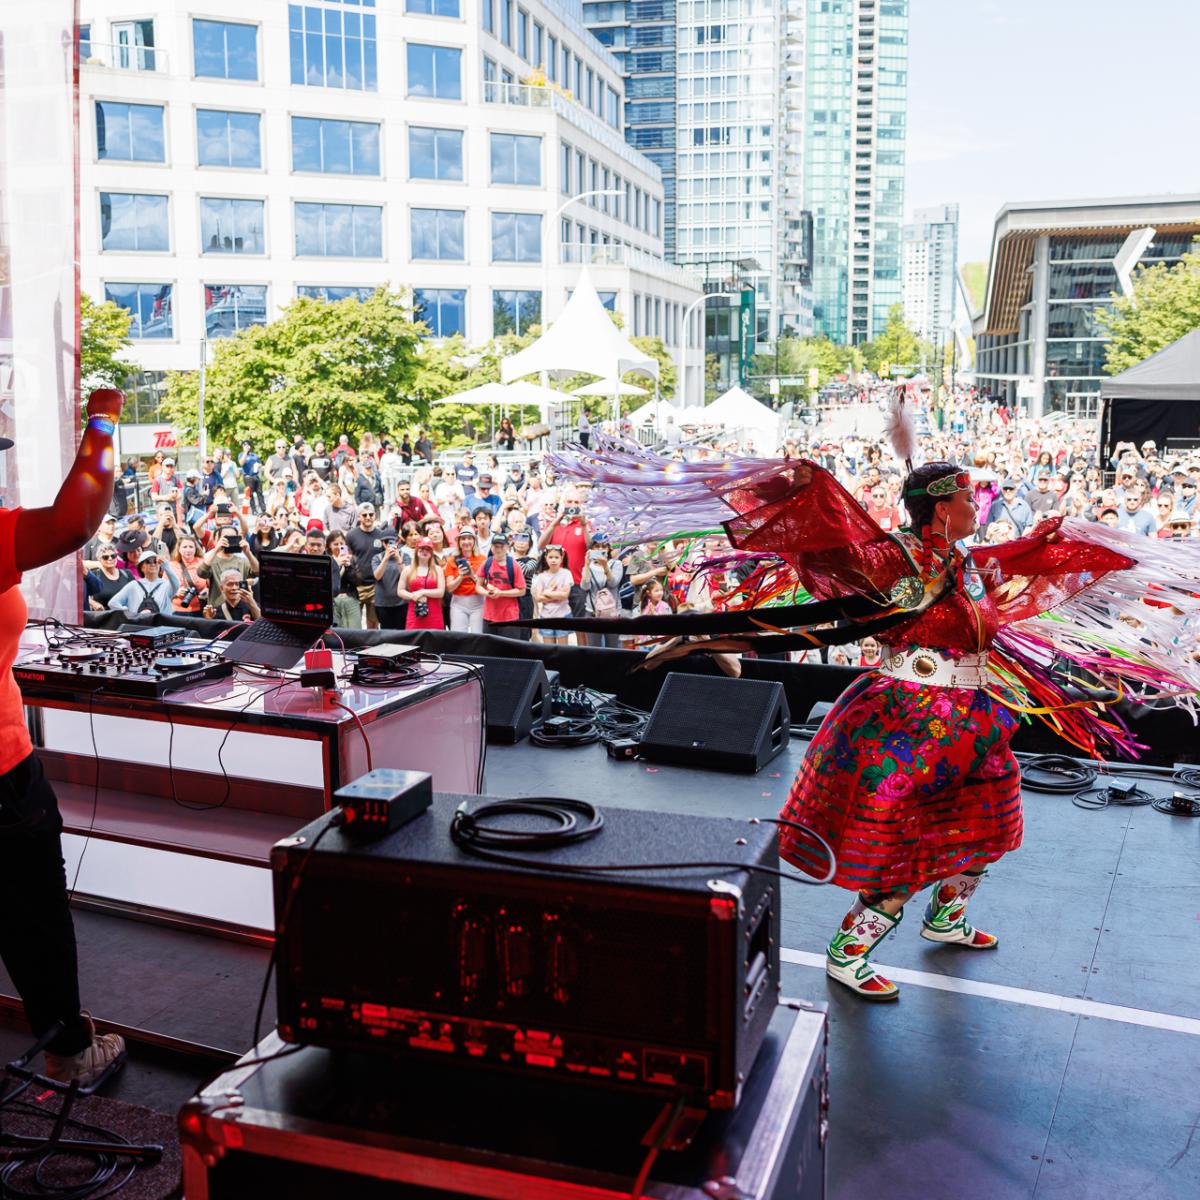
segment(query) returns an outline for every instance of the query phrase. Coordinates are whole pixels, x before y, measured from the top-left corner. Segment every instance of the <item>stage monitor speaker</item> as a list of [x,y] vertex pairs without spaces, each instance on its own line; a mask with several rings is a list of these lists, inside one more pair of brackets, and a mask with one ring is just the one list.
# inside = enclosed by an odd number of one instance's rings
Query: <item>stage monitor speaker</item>
[[533,725],[541,720],[548,707],[548,699],[552,681],[541,660],[446,654],[442,657],[448,661],[472,663],[482,668],[485,680],[487,736],[490,743],[514,744],[527,737]]
[[790,714],[783,686],[777,682],[670,673],[666,678],[641,739],[641,756],[652,761],[752,773],[760,770],[789,744]]

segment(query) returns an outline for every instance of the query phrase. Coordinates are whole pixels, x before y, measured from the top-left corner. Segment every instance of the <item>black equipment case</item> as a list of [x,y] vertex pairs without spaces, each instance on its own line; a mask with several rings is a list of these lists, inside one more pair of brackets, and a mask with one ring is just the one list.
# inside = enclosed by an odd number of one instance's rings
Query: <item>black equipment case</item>
[[[439,1063],[407,1061],[307,1047],[270,1062],[232,1067],[179,1112],[186,1200],[330,1200],[445,1200],[466,1195],[494,1200],[625,1200],[671,1105],[659,1098],[578,1088],[558,1080],[509,1076]],[[828,1075],[826,1060],[827,1020],[822,1007],[785,999],[777,1007],[737,1110],[720,1112],[685,1111],[675,1125],[681,1148],[663,1148],[654,1163],[642,1194],[649,1200],[823,1200],[825,1194]],[[272,1033],[247,1057],[260,1059],[285,1045]]]
[[[460,803],[474,810],[487,798],[435,794],[432,808],[379,840],[363,843],[331,828],[326,814],[272,850],[277,921],[291,901],[291,915],[278,947],[276,980],[279,1034],[290,1042],[474,1065],[523,1074],[565,1076],[581,1084],[671,1095],[685,1087],[701,1107],[732,1108],[756,1054],[780,989],[778,844],[773,824],[607,808],[599,835],[565,846],[520,852],[521,867],[470,857],[450,839],[451,820]],[[579,868],[617,864],[636,869],[579,874]],[[495,822],[536,828],[538,819],[527,815]],[[710,864],[701,868],[659,869],[670,862]]]

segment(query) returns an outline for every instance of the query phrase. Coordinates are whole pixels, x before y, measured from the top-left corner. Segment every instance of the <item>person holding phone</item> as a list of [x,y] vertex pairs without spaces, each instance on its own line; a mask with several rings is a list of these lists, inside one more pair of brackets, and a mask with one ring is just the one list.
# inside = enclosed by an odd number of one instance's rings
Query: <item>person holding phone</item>
[[445,570],[445,587],[450,596],[450,627],[453,632],[483,633],[484,586],[481,573],[486,557],[478,552],[476,533],[468,526],[459,531],[455,555],[447,562]]
[[399,595],[400,575],[406,564],[404,548],[392,530],[386,529],[380,533],[381,549],[372,557],[372,574],[375,581],[375,609],[380,629],[403,629],[405,625],[407,602]]
[[234,569],[228,569],[222,572],[219,582],[220,598],[216,604],[205,605],[204,616],[210,619],[220,619],[228,621],[249,623],[259,618],[261,614],[259,607],[250,591],[245,585],[243,577],[240,572]]
[[582,512],[582,506],[576,494],[568,490],[539,537],[538,546],[540,551],[550,544],[560,545],[565,552],[567,568],[571,572],[573,583],[570,600],[571,617],[581,617],[586,615],[586,593],[581,585],[591,543],[590,531]]
[[220,524],[228,515],[218,513],[213,546],[204,556],[198,572],[211,582],[219,582],[226,571],[236,570],[243,579],[259,574],[259,563],[249,546],[243,539],[240,530],[229,517],[225,524]]

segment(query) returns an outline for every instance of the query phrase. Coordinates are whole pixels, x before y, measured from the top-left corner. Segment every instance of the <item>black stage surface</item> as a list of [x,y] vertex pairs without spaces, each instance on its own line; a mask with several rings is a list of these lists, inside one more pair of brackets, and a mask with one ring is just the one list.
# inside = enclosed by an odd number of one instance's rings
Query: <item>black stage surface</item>
[[[873,1007],[825,981],[822,948],[849,899],[843,891],[785,885],[783,993],[828,1002],[831,1021],[830,1196],[836,1200],[958,1198],[977,1200],[1196,1200],[1200,1185],[1200,822],[1143,809],[1078,810],[1067,797],[1026,794],[1026,845],[994,868],[972,904],[977,923],[1002,937],[997,951],[976,954],[921,941],[917,905],[877,956],[903,988],[899,1003]],[[102,1018],[237,1052],[248,1049],[266,950],[86,911],[77,915],[85,1002]],[[797,740],[757,777],[610,761],[600,745],[568,750],[491,746],[487,774],[490,794],[583,796],[595,803],[707,815],[775,815],[806,745]],[[137,1048],[115,1096],[169,1111],[221,1062]],[[11,1058],[22,1038],[2,1029],[0,1054]],[[1169,784],[1150,783],[1156,795],[1170,792]]]

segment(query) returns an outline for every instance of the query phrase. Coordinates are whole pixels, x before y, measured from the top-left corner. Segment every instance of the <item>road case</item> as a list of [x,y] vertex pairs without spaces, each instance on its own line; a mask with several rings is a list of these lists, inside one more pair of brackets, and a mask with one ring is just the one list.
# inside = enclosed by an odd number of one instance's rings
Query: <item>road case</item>
[[824,1200],[828,1091],[826,1016],[822,1006],[786,999],[778,1007],[736,1110],[712,1113],[648,1097],[610,1094],[544,1080],[518,1078],[446,1064],[421,1064],[316,1048],[300,1048],[268,1062],[257,1061],[287,1048],[274,1034],[185,1105],[180,1114],[186,1200],[259,1200],[266,1195],[308,1200],[348,1197],[354,1200],[444,1200],[465,1196],[510,1200],[627,1200],[640,1170],[657,1143],[661,1143],[642,1193],[647,1200]]

